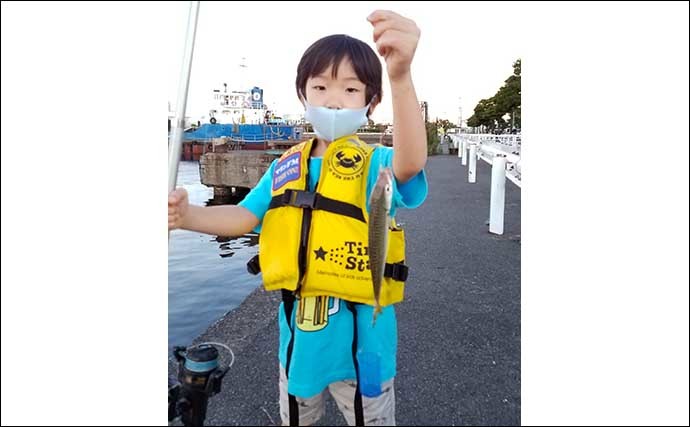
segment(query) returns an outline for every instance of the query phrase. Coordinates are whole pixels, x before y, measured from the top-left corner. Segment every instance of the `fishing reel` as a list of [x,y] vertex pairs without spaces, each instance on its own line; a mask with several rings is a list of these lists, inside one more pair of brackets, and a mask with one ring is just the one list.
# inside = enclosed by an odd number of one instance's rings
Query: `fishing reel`
[[[222,344],[214,343],[203,343],[189,348],[178,346],[174,347],[173,354],[178,363],[178,370],[177,377],[168,377],[168,420],[170,424],[179,418],[185,426],[203,426],[205,420],[208,403],[208,399],[221,391],[222,381],[234,361],[234,356],[230,348]],[[216,346],[227,349],[232,357],[230,364],[224,368],[219,367],[219,354]]]

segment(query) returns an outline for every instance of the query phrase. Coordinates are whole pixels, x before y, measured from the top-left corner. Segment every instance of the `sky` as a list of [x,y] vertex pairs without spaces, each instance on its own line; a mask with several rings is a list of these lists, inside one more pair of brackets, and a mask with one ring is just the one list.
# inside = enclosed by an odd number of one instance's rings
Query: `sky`
[[[428,101],[430,118],[445,118],[457,123],[461,108],[464,121],[470,117],[478,101],[492,96],[512,73],[512,63],[523,54],[520,38],[520,14],[528,13],[524,7],[510,3],[382,2],[265,2],[201,2],[186,114],[191,117],[207,114],[210,95],[213,88],[221,88],[224,81],[230,89],[241,77],[239,73],[241,59],[246,57],[247,81],[264,89],[264,102],[279,114],[302,115],[303,109],[295,94],[294,83],[297,65],[306,48],[320,38],[331,34],[344,33],[364,41],[374,48],[372,28],[366,17],[376,9],[392,10],[415,21],[422,32],[412,66],[412,75],[419,101]],[[188,10],[187,2],[163,4],[168,18],[170,35],[165,57],[170,61],[168,80],[169,101],[173,107],[176,103]],[[392,122],[392,108],[389,83],[385,69],[385,61],[380,56],[384,70],[384,100],[371,117],[377,122]]]

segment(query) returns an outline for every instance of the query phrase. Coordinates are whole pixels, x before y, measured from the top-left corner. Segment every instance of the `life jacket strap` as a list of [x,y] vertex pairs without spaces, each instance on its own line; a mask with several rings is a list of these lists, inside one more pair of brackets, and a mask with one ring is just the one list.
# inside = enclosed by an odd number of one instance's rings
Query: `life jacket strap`
[[358,207],[352,204],[325,197],[319,193],[300,190],[296,190],[288,189],[283,193],[272,198],[268,210],[285,206],[289,206],[313,210],[322,210],[341,215],[347,216],[360,221],[366,223],[362,210]]

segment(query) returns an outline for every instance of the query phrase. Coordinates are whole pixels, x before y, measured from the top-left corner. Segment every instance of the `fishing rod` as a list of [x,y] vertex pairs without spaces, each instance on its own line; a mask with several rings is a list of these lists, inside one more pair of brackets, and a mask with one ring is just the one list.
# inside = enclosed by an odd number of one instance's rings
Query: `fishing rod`
[[[177,376],[168,377],[168,424],[180,419],[185,426],[204,426],[209,398],[221,391],[222,380],[234,362],[234,354],[230,348],[220,343],[203,343],[195,346],[174,348],[173,353],[178,365]],[[168,194],[175,189],[184,133],[184,122],[194,46],[199,10],[199,1],[190,2],[183,60],[178,89],[176,110],[171,139],[168,146]],[[217,346],[225,349],[231,354],[231,362],[225,367],[220,367]]]
[[[194,1],[190,3],[186,36],[183,59],[178,89],[176,109],[174,122],[172,130],[172,138],[169,142],[168,151],[168,194],[175,189],[182,148],[182,142],[184,134],[184,122],[192,61],[199,9],[199,1]],[[170,233],[168,230],[168,237]]]

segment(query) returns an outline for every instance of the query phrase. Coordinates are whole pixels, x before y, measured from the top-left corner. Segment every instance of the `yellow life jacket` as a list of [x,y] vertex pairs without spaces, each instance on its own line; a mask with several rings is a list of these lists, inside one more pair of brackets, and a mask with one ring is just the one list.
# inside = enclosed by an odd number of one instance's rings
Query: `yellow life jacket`
[[[368,255],[368,213],[366,207],[367,176],[373,147],[353,135],[331,142],[324,155],[316,192],[308,192],[308,164],[314,140],[309,140],[293,147],[282,155],[275,167],[272,179],[272,198],[270,206],[264,217],[259,242],[259,262],[265,289],[297,291],[301,297],[330,296],[357,303],[374,304],[374,295]],[[379,299],[381,306],[393,304],[402,300],[408,270],[404,263],[404,232],[391,221],[386,269]]]

